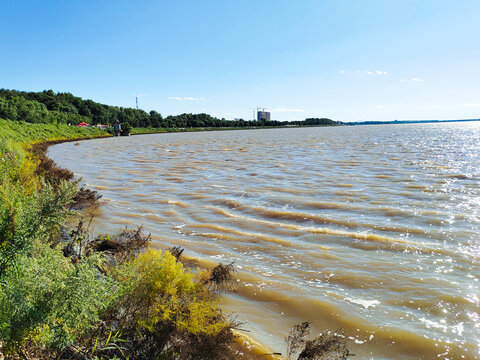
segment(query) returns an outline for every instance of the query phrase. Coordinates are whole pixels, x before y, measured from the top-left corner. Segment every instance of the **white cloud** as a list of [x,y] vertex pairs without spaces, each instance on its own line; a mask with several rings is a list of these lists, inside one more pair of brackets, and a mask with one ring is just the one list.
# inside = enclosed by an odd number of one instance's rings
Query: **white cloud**
[[169,97],[167,98],[171,100],[182,101],[203,101],[206,99],[203,97]]
[[352,71],[346,70],[341,70],[338,72],[342,75],[349,74],[365,74],[370,76],[371,75],[375,75],[380,76],[387,75],[387,71],[379,70],[374,70],[376,71],[371,70],[367,70],[363,71],[357,70]]
[[388,107],[384,105],[377,105],[376,108],[380,109],[384,109]]
[[270,111],[273,112],[304,112],[304,109],[296,109],[292,108],[280,107],[281,108],[277,108]]
[[413,78],[409,79],[401,79],[400,82],[424,82],[424,80],[419,78]]
[[468,107],[480,107],[480,103],[466,103],[461,106]]
[[137,98],[141,98],[147,96],[146,94],[137,94],[135,95]]

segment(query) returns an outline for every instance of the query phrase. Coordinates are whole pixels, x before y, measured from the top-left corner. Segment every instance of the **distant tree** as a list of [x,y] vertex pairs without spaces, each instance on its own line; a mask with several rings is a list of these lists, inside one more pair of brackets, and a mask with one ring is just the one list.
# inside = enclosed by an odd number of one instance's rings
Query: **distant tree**
[[27,92],[12,90],[0,89],[0,118],[9,119],[15,121],[40,122],[76,123],[83,121],[94,124],[111,124],[116,120],[129,124],[134,127],[151,127],[176,128],[199,127],[226,127],[291,126],[327,126],[338,125],[337,122],[324,118],[309,118],[302,121],[283,122],[275,120],[247,121],[243,120],[233,121],[224,118],[220,119],[204,113],[196,114],[186,113],[163,118],[161,114],[153,110],[148,113],[140,109],[126,108],[102,104],[89,100],[84,100],[69,93],[56,93],[52,90],[47,90],[40,92]]

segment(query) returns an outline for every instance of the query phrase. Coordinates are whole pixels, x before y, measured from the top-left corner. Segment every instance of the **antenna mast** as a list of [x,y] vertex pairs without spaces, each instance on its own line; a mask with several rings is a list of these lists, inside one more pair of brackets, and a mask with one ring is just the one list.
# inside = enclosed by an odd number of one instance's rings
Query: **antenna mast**
[[136,94],[136,108],[138,111],[138,97]]

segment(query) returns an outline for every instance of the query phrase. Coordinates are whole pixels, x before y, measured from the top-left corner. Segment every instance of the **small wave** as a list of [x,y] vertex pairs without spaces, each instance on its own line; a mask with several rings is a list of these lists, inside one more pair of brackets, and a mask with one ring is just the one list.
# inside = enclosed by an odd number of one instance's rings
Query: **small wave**
[[380,301],[376,300],[365,300],[353,298],[345,298],[345,300],[349,301],[349,302],[363,306],[366,310],[367,309],[370,307],[374,307],[379,304],[380,304]]
[[235,200],[227,199],[214,199],[212,202],[215,204],[224,206],[228,208],[240,208],[244,205],[243,204]]
[[353,184],[339,183],[340,184],[335,184],[336,187],[345,188],[352,188],[353,186]]
[[[270,219],[289,220],[300,222],[312,221],[318,224],[331,224],[340,226],[351,229],[352,228],[366,228],[379,231],[393,232],[397,233],[408,234],[425,235],[426,231],[421,229],[398,226],[382,226],[366,223],[361,223],[349,220],[340,220],[322,216],[301,212],[279,210],[260,207],[243,207],[244,211],[254,213]],[[404,215],[404,212],[400,210],[390,209],[383,209],[390,212],[393,214]]]
[[172,200],[170,199],[166,201],[167,204],[179,206],[180,207],[185,208],[189,207],[189,205],[178,200]]
[[167,220],[157,215],[151,214],[147,215],[144,215],[145,218],[151,221],[153,221],[157,223],[167,223]]
[[165,180],[178,183],[182,183],[185,181],[182,178],[178,177],[166,177]]
[[246,238],[253,240],[279,244],[286,246],[291,246],[290,242],[286,240],[276,237],[259,233],[252,233],[238,230],[214,224],[196,224],[194,225],[190,225],[189,228],[200,230],[207,229],[215,231],[215,233],[202,233],[198,235],[207,237],[216,238],[220,238],[230,240],[239,240],[238,238],[225,238],[225,234],[240,236],[240,240]]
[[465,180],[469,178],[467,175],[461,174],[452,174],[448,175],[445,175],[446,178],[454,179]]
[[450,251],[428,246],[420,242],[416,242],[405,239],[395,238],[373,233],[347,231],[322,227],[309,227],[293,224],[263,220],[247,217],[243,215],[236,215],[230,213],[230,217],[241,219],[247,221],[261,223],[267,225],[271,228],[279,227],[297,231],[328,235],[339,236],[365,241],[374,242],[386,250],[407,251],[426,253],[430,254],[435,253],[445,255],[449,255]]

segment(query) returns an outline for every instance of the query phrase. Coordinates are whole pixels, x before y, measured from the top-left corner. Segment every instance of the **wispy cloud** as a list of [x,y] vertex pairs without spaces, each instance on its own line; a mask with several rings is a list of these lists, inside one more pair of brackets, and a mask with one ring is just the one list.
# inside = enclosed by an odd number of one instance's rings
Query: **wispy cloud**
[[137,94],[135,95],[137,98],[141,98],[147,96],[146,94]]
[[206,99],[203,97],[175,97],[171,96],[173,97],[169,97],[167,98],[171,100],[182,101],[203,101]]
[[401,79],[400,82],[424,82],[424,80],[419,78],[413,78],[409,79]]
[[480,103],[464,103],[466,104],[462,104],[462,106],[467,107],[480,107]]
[[346,70],[341,70],[338,72],[342,75],[355,74],[360,74],[358,75],[364,74],[370,76],[372,75],[381,76],[387,75],[388,73],[387,71],[379,70],[363,70],[365,71],[357,70],[352,71]]
[[388,107],[384,105],[377,105],[376,108],[380,109],[384,109]]
[[274,113],[277,112],[291,112],[293,113],[297,112],[302,112],[306,111],[303,109],[295,108],[279,107],[281,108],[277,108],[270,111]]

